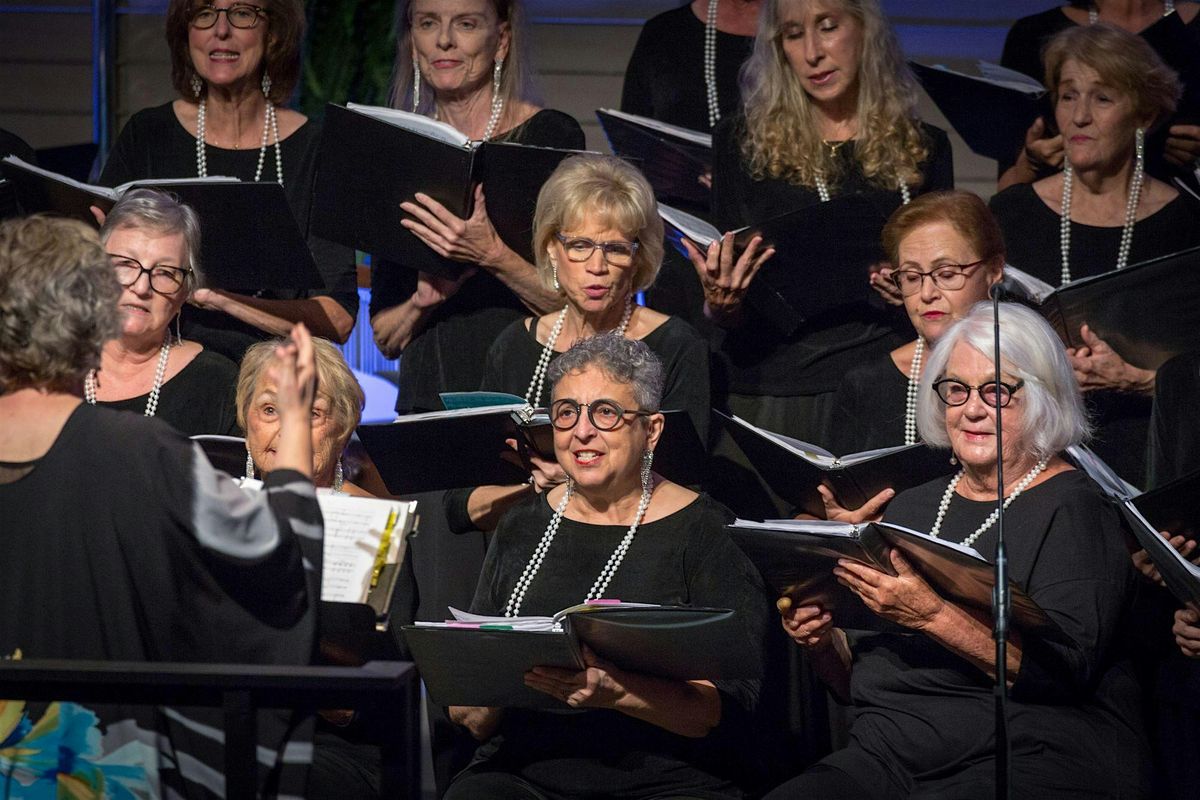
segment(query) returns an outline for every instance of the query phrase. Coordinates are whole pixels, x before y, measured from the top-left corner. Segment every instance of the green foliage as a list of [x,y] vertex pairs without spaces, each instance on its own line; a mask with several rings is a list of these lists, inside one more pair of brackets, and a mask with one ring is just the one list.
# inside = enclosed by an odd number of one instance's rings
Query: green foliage
[[307,116],[320,118],[327,102],[343,104],[349,101],[379,105],[387,104],[395,54],[395,0],[306,0],[308,31],[300,91],[299,110]]

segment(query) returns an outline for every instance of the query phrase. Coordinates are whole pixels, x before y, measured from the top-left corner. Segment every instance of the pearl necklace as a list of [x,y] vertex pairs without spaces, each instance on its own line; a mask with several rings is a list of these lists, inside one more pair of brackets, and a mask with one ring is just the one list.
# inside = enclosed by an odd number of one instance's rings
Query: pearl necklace
[[[526,592],[534,579],[557,532],[573,491],[573,482],[568,482],[565,492],[532,556],[521,574],[505,607],[504,617],[517,617]],[[651,499],[652,488],[648,486],[643,489],[634,519],[629,529],[608,560],[583,600],[584,603],[601,598],[612,578],[622,562],[642,521]]]
[[[526,408],[522,411],[527,421],[532,418],[533,405],[540,400],[549,364],[554,354],[554,346],[564,326],[569,307],[565,305],[557,317],[538,360],[525,396]],[[624,336],[633,312],[633,300],[631,296],[627,298],[624,313],[615,331],[620,336]],[[536,320],[533,327],[536,336]]]
[[504,99],[498,92],[494,92],[491,103],[491,112],[481,141],[487,141],[491,139],[495,132],[503,112],[504,103]]
[[[155,416],[168,362],[169,352],[172,346],[169,336],[162,345],[156,369],[153,385],[149,394],[143,416],[150,417]],[[92,405],[96,405],[96,369],[89,371],[85,377],[84,385],[85,401]]]
[[[817,174],[815,179],[817,192],[821,202],[829,202],[831,198],[831,194],[822,174]],[[902,200],[902,205],[906,205],[910,203],[911,199],[911,194],[907,182],[900,178],[898,184],[898,188],[901,194]]]
[[[1115,269],[1120,270],[1127,265],[1131,249],[1137,210],[1144,181],[1144,144],[1140,135],[1137,140],[1134,170],[1127,197],[1125,216]],[[1072,199],[1073,169],[1068,159],[1064,161],[1062,194],[1061,201],[1060,236],[1061,269],[1060,284],[1064,285],[1072,281],[1069,263],[1071,224],[1070,214]]]
[[[264,118],[264,123],[258,160],[253,181],[259,182],[263,173],[269,133],[274,139],[274,151],[277,181],[282,187],[283,182],[282,158],[275,106],[268,101]],[[206,153],[206,98],[201,98],[198,104],[196,142],[196,153],[197,175],[202,178],[208,177]]]
[[[1093,3],[1088,10],[1088,19],[1089,25],[1096,25],[1099,21],[1099,11]],[[1164,6],[1163,17],[1168,16],[1175,11],[1174,0],[1164,0]]]
[[[961,469],[950,482],[940,502],[935,520],[930,533],[931,537],[938,538],[943,519],[955,494],[955,490],[966,471]],[[1021,494],[1046,467],[1048,462],[1045,458],[1037,463],[1031,471],[1025,475],[1002,504],[1002,509],[1007,509],[1016,497]],[[988,516],[976,531],[964,539],[961,544],[968,547],[972,546],[977,539],[995,523],[999,516],[1001,510],[997,509]]]
[[716,65],[717,15],[719,0],[709,0],[704,35],[704,74],[708,111],[708,117],[710,128],[715,126],[720,118],[716,77]]
[[904,445],[911,445],[917,443],[916,404],[917,404],[919,379],[925,344],[923,338],[919,337],[916,343],[910,367],[906,397],[905,434]]

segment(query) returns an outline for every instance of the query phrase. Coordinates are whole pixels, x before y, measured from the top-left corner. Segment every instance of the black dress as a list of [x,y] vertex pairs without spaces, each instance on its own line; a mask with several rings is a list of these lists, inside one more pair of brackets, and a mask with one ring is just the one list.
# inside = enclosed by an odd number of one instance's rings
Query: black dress
[[[1191,170],[1181,170],[1163,161],[1162,154],[1167,128],[1174,124],[1196,124],[1200,107],[1200,15],[1185,24],[1177,12],[1166,19],[1157,21],[1141,34],[1152,46],[1168,66],[1177,72],[1184,85],[1184,93],[1173,116],[1150,134],[1147,143],[1147,168],[1149,172],[1166,180],[1176,174],[1184,175]],[[1042,55],[1043,48],[1053,36],[1077,25],[1059,7],[1018,19],[1006,35],[1000,65],[1019,71],[1041,82],[1046,78]],[[1023,138],[1012,143],[1012,157],[997,162],[1000,175],[1014,164],[1023,144]]]
[[[1008,263],[1054,286],[1059,285],[1061,277],[1060,216],[1042,201],[1031,184],[1017,184],[994,196],[989,204],[1006,240]],[[1097,429],[1092,448],[1126,480],[1137,486],[1145,486],[1146,446],[1152,399],[1144,396],[1123,394],[1111,391],[1095,391],[1086,396]],[[1200,202],[1181,191],[1179,196],[1157,212],[1135,224],[1129,262],[1133,264],[1200,245]],[[1072,222],[1070,265],[1073,280],[1110,271],[1115,266],[1122,227],[1098,227]]]
[[[273,299],[294,299],[317,296],[329,296],[345,309],[352,319],[356,317],[359,303],[354,255],[350,249],[310,235],[310,216],[321,126],[311,119],[280,143],[284,177],[284,188],[288,203],[308,242],[324,285],[317,291],[282,290],[258,292],[257,297]],[[113,186],[139,179],[196,177],[195,137],[181,125],[170,102],[161,106],[145,109],[131,117],[114,145],[100,178],[101,185]],[[248,346],[271,336],[224,313],[184,306],[182,321],[184,337],[195,340],[238,363]],[[228,176],[252,181],[260,153],[257,149],[231,150],[207,146],[207,174]],[[261,180],[276,180],[274,154],[268,151]]]
[[[0,127],[0,159],[9,155],[14,155],[30,164],[36,164],[36,157],[33,149],[23,139]],[[19,214],[15,191],[11,184],[0,176],[0,220],[16,216]]]
[[[1014,797],[1142,797],[1146,795],[1148,755],[1142,732],[1137,685],[1119,646],[1123,615],[1134,581],[1118,515],[1081,472],[1060,473],[1015,498],[1005,515],[1010,576],[1067,635],[1061,642],[1023,635],[1021,664],[1011,690],[1009,715]],[[821,762],[851,776],[867,798],[941,798],[990,797],[995,793],[993,682],[984,672],[925,636],[908,632],[861,634],[854,639],[850,692],[857,712],[849,746]],[[948,481],[944,477],[896,496],[887,509],[885,520],[923,531],[930,528]],[[945,539],[958,542],[976,530],[994,509],[995,501],[977,502],[954,496],[941,527]],[[995,526],[976,541],[976,549],[990,559],[995,556]]]
[[898,370],[889,353],[852,369],[846,374],[838,388],[834,402],[833,419],[828,443],[816,443],[838,456],[878,449],[903,445],[905,433],[906,401],[909,382],[907,377]]
[[[506,708],[499,732],[480,747],[473,765],[458,778],[447,799],[482,796],[471,792],[469,774],[497,771],[516,775],[555,798],[608,796],[630,798],[657,797],[724,798],[745,796],[740,786],[753,756],[749,718],[758,698],[758,680],[716,681],[722,705],[721,723],[703,739],[688,739],[612,710],[545,712]],[[640,527],[605,595],[629,601],[731,608],[743,615],[750,643],[761,642],[769,612],[758,572],[724,531],[729,512],[703,495],[678,512]],[[542,566],[524,597],[521,614],[550,614],[580,601],[628,530],[625,526],[589,525],[564,518]],[[478,613],[499,614],[554,513],[542,495],[527,499],[504,515],[490,549],[471,609]]]
[[[0,464],[0,527],[6,555],[0,561],[0,657],[19,651],[26,658],[284,664],[311,664],[315,645],[315,613],[321,565],[320,513],[313,488],[300,474],[280,469],[266,478],[267,491],[247,495],[209,465],[199,448],[162,422],[82,404],[72,413],[50,450],[34,463]],[[110,784],[127,787],[127,777],[162,782],[154,796],[224,797],[220,736],[220,714],[198,710],[61,704],[58,732],[41,739],[24,729],[48,769],[59,765],[78,775],[107,771]],[[285,717],[263,713],[259,718],[260,753],[274,760],[288,747],[280,794],[300,796],[308,759],[298,755],[305,742],[288,739]],[[24,708],[30,722],[46,713],[43,703]],[[90,727],[95,750],[85,751],[83,735]],[[130,777],[108,772],[129,764]],[[97,763],[99,756],[110,756],[109,767]],[[181,774],[176,764],[195,764]]]
[[[423,329],[411,341],[403,352],[396,410],[401,414],[442,409],[438,393],[450,391],[471,391],[478,388],[488,348],[506,326],[528,314],[528,310],[512,291],[497,278],[480,269],[448,300],[431,313]],[[499,136],[495,140],[562,149],[582,149],[585,145],[584,134],[575,119],[558,111],[542,110],[517,127]],[[406,302],[417,288],[417,273],[394,262],[380,260],[372,272],[371,316]]]
[[[241,431],[237,423],[235,394],[238,370],[230,360],[209,350],[203,350],[177,374],[162,385],[155,417],[164,421],[186,436],[213,434],[241,436]],[[99,401],[98,406],[144,415],[149,394],[143,394],[135,397],[116,401]]]

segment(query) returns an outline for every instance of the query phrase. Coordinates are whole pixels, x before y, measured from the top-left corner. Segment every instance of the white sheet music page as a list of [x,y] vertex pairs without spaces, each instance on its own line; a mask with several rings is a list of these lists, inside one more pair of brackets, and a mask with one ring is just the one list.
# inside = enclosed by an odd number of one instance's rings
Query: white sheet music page
[[369,591],[372,572],[384,530],[393,511],[396,517],[389,543],[386,563],[397,563],[406,533],[411,529],[416,502],[402,502],[329,493],[321,489],[318,498],[324,519],[324,537],[322,587],[321,600],[338,602],[365,602]]

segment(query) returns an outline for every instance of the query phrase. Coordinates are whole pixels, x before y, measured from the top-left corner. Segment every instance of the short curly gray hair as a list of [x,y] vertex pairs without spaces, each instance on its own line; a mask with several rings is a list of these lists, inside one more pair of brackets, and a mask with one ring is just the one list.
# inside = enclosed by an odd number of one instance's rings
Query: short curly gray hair
[[[1049,458],[1071,446],[1086,441],[1091,431],[1081,392],[1059,336],[1037,312],[1017,303],[1000,303],[1001,367],[1024,381],[1025,410],[1020,435],[1027,449],[1035,453],[1039,459]],[[983,301],[973,306],[968,314],[949,328],[939,340],[920,380],[916,417],[921,438],[932,447],[950,447],[946,424],[946,406],[934,393],[932,383],[945,376],[945,369],[954,349],[962,343],[991,358],[994,344],[993,309],[990,301]]]
[[100,232],[100,243],[106,243],[114,231],[120,228],[145,229],[163,235],[182,234],[184,242],[184,263],[179,266],[192,271],[188,274],[185,284],[189,291],[204,286],[204,281],[199,258],[201,239],[201,230],[198,216],[192,208],[168,193],[146,188],[137,188],[125,192],[107,215]]
[[0,394],[23,388],[42,388],[60,391],[77,391],[84,374],[98,366],[104,342],[118,335],[120,320],[117,302],[120,292],[109,257],[100,245],[94,231],[81,222],[37,216],[0,222]]
[[664,371],[660,360],[643,341],[629,339],[617,332],[609,332],[579,340],[551,363],[547,375],[552,390],[565,375],[582,370],[590,366],[597,366],[613,381],[631,385],[635,399],[640,409],[654,412],[659,410],[664,382]]

